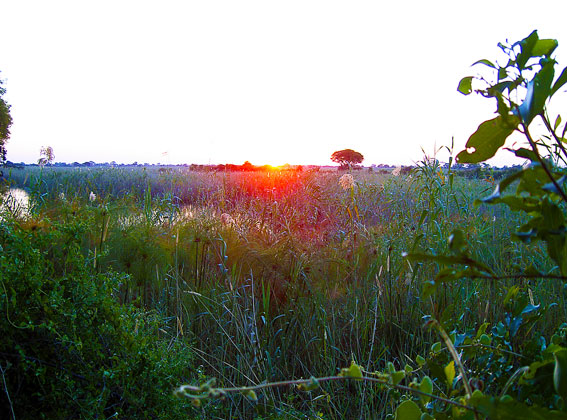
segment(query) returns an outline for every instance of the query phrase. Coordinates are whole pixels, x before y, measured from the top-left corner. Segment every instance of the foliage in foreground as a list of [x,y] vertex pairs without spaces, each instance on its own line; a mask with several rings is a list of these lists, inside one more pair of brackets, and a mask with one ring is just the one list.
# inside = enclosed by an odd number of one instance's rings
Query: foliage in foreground
[[80,245],[88,227],[81,219],[63,224],[53,223],[47,219],[32,224],[1,219],[0,226],[0,330],[0,364],[2,384],[0,396],[0,417],[21,419],[54,418],[181,418],[187,411],[185,402],[172,398],[171,389],[178,381],[191,378],[190,372],[192,352],[186,343],[166,331],[170,329],[160,316],[143,312],[117,303],[115,293],[121,282],[126,281],[125,275],[113,273],[96,274],[91,260],[83,255]]
[[[535,305],[528,286],[528,298],[519,286],[511,286],[504,300],[507,312],[505,321],[492,326],[483,323],[473,334],[447,334],[443,325],[434,318],[427,323],[437,329],[441,340],[433,344],[428,358],[420,357],[400,371],[390,362],[385,371],[367,372],[354,362],[337,376],[259,385],[250,387],[216,388],[211,382],[200,386],[182,386],[177,392],[197,402],[239,391],[252,400],[257,400],[256,390],[293,383],[308,391],[319,388],[321,383],[346,378],[377,383],[383,389],[395,389],[398,402],[394,417],[407,420],[456,418],[527,419],[544,419],[567,418],[567,361],[566,324],[561,324],[553,337],[546,337],[533,330],[534,320],[545,316],[546,308]],[[557,117],[553,125],[547,114],[546,103],[567,81],[567,67],[556,80],[554,70],[556,62],[551,56],[557,46],[557,40],[540,39],[535,30],[530,36],[512,45],[498,44],[509,60],[503,67],[486,60],[476,62],[494,70],[496,81],[479,78],[486,85],[476,91],[484,96],[497,99],[497,117],[481,124],[467,143],[467,148],[457,156],[458,162],[477,163],[490,159],[514,131],[525,135],[529,147],[513,151],[517,156],[529,160],[532,164],[500,182],[493,194],[482,201],[491,204],[503,204],[525,215],[525,222],[514,235],[515,239],[523,242],[542,241],[555,266],[543,273],[531,265],[508,278],[523,280],[538,278],[567,282],[567,222],[565,218],[567,195],[565,191],[567,152],[565,148],[567,125],[560,131],[561,117]],[[424,284],[422,297],[431,297],[440,286],[469,278],[476,279],[498,280],[497,274],[486,264],[471,258],[464,233],[456,229],[449,239],[448,252],[441,254],[414,253],[409,255],[409,260],[434,262],[440,269],[434,280]],[[541,117],[549,133],[538,140],[532,137],[529,126],[536,117]],[[466,77],[460,83],[459,92],[471,94],[473,77]],[[517,184],[516,193],[502,195],[513,184]],[[524,328],[523,341],[517,342],[516,335]],[[520,104],[516,102],[517,95],[524,98]],[[403,386],[404,378],[411,382]],[[399,391],[406,391],[402,398]],[[420,375],[422,369],[427,375]]]
[[[196,173],[192,171],[112,168],[65,170],[49,167],[12,171],[32,196],[32,215],[17,222],[5,236],[30,240],[48,279],[44,293],[48,293],[67,276],[105,278],[115,301],[164,315],[176,324],[148,321],[136,310],[118,307],[132,319],[123,321],[131,332],[147,324],[147,343],[161,343],[162,336],[183,347],[177,337],[182,333],[194,343],[194,358],[186,363],[167,353],[176,349],[163,345],[163,354],[184,365],[191,362],[199,376],[195,385],[184,387],[205,418],[377,418],[390,414],[402,418],[492,417],[551,416],[564,405],[561,399],[561,348],[565,346],[565,297],[560,286],[564,278],[546,249],[548,243],[561,243],[561,229],[544,230],[557,220],[540,214],[559,202],[553,192],[539,187],[548,184],[536,162],[520,176],[500,182],[500,198],[514,203],[512,187],[519,186],[520,203],[529,203],[534,212],[514,214],[504,201],[494,207],[484,202],[474,209],[472,200],[494,188],[494,178],[466,180],[428,157],[409,175],[397,170],[390,175],[356,172],[350,174],[298,172],[238,173]],[[308,392],[268,386],[290,377],[310,379],[292,381]],[[136,385],[147,399],[155,396],[130,376],[125,366],[123,380]],[[120,333],[110,337],[135,366],[140,356],[124,353]],[[84,289],[64,282],[67,297],[82,296]],[[172,367],[171,383],[187,383],[184,372]],[[509,233],[527,222],[535,230],[515,236]],[[28,287],[17,292],[26,297],[40,282],[27,281]],[[27,350],[37,341],[34,335],[20,337]],[[338,376],[329,376],[353,359],[357,361]],[[25,319],[13,306],[21,302],[15,299],[7,314]],[[562,170],[553,165],[548,167],[559,182]],[[77,380],[77,395],[91,388]],[[92,334],[84,332],[98,347],[101,334]],[[48,378],[57,381],[59,369],[50,369]],[[73,305],[61,304],[65,314],[74,313]],[[427,325],[434,328],[421,328],[425,314],[431,314]],[[33,320],[44,314],[32,305]],[[403,250],[411,251],[410,259],[400,258]],[[92,366],[103,363],[94,352]],[[56,323],[71,338],[63,321]],[[96,383],[113,385],[97,376]],[[151,355],[151,346],[138,349]],[[175,418],[177,405],[167,412]],[[10,384],[9,396],[19,391]],[[62,341],[51,340],[50,349]],[[27,252],[13,254],[20,260]],[[240,388],[233,384],[257,384]],[[226,396],[223,402],[210,396]],[[208,379],[218,377],[218,386]]]

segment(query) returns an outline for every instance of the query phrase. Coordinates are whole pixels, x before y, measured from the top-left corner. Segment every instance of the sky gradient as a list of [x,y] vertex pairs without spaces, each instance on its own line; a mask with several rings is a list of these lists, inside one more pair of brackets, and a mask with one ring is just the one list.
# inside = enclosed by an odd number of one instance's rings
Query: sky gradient
[[[519,40],[538,28],[540,37],[560,40],[556,55],[561,68],[567,65],[567,26],[564,22],[567,6],[563,1],[513,2],[402,1],[398,2],[360,1],[126,1],[39,1],[3,0],[2,5],[0,77],[6,80],[6,99],[12,106],[13,124],[7,159],[16,162],[36,162],[41,146],[53,146],[56,161],[73,162],[223,163],[284,164],[330,164],[331,152],[350,147],[365,155],[364,164],[410,164],[438,147],[450,144],[454,136],[456,152],[462,149],[469,135],[494,112],[494,103],[478,97],[464,97],[455,90],[461,77],[477,73],[469,66],[479,58],[498,59],[498,41]],[[509,154],[501,154],[493,164],[514,163]]]

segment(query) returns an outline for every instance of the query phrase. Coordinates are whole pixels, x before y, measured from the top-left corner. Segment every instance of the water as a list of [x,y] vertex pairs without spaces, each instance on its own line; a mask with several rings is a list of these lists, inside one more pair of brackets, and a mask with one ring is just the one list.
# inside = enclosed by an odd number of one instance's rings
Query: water
[[30,205],[30,199],[29,195],[25,190],[17,188],[10,188],[7,192],[0,195],[0,214],[6,212],[10,213],[15,217],[24,217],[29,215]]

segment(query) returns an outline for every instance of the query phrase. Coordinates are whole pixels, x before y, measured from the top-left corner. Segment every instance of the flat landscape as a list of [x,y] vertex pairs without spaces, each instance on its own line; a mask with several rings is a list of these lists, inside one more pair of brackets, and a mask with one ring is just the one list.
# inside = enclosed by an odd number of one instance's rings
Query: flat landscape
[[[12,399],[35,401],[29,409],[59,418],[60,412],[50,412],[53,398],[63,398],[70,413],[93,409],[108,419],[117,411],[131,417],[142,411],[150,418],[255,418],[377,418],[395,412],[400,390],[386,389],[371,382],[329,381],[309,393],[287,385],[257,390],[254,402],[241,393],[199,400],[173,396],[180,385],[199,386],[216,377],[216,387],[231,387],[333,375],[354,362],[368,372],[394,371],[419,372],[425,362],[436,384],[443,379],[443,368],[452,360],[435,330],[423,326],[431,318],[441,322],[460,353],[480,345],[479,336],[486,335],[486,351],[472,353],[466,363],[471,377],[486,394],[500,389],[522,362],[521,350],[536,338],[551,337],[566,317],[565,294],[561,283],[542,279],[506,279],[498,281],[478,278],[447,282],[424,298],[423,287],[451,263],[407,257],[405,253],[439,255],[451,252],[450,239],[458,228],[468,255],[490,267],[496,276],[513,275],[530,267],[543,271],[554,267],[541,244],[526,244],[511,238],[510,231],[522,221],[504,205],[475,204],[476,199],[490,194],[495,188],[494,172],[487,168],[479,177],[467,178],[432,159],[425,159],[410,171],[356,171],[279,170],[247,172],[192,171],[184,167],[86,168],[24,167],[4,172],[11,191],[23,188],[29,195],[27,204],[5,194],[0,239],[2,250],[2,329],[7,336],[0,353],[12,365],[20,358],[36,373],[35,386],[53,386],[42,398],[12,391]],[[485,373],[485,365],[495,365],[494,375]],[[28,377],[19,386],[31,387]]]
[[[166,6],[141,2],[106,5],[11,5],[0,29],[10,84],[0,77],[0,420],[60,419],[413,420],[567,420],[567,124],[557,111],[566,92],[567,69],[555,55],[559,42],[532,29],[524,39],[515,37],[528,25],[561,17],[559,5],[531,7],[493,3],[466,8],[434,7],[424,3],[330,2],[182,2]],[[486,46],[481,37],[509,31],[517,40],[497,42],[497,57],[472,62],[460,56]],[[485,110],[461,101],[471,95],[489,105]]]

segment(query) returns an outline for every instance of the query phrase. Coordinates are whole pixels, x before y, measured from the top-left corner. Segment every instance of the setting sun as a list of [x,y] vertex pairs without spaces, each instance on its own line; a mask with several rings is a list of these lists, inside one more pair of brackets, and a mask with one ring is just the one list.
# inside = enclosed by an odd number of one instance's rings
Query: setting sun
[[565,60],[567,2],[546,0],[405,2],[298,0],[133,1],[9,0],[2,3],[0,81],[0,419],[229,419],[404,420],[567,419],[567,70]]

